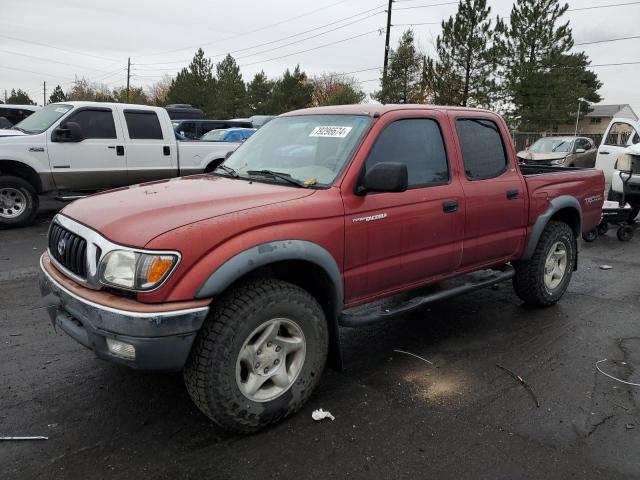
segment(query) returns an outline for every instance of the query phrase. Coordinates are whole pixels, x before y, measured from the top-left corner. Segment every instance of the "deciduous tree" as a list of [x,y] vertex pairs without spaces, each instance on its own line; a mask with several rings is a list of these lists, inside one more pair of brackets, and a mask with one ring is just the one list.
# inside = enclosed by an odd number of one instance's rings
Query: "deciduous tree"
[[351,104],[357,104],[362,102],[367,95],[360,89],[358,81],[354,78],[341,73],[323,73],[312,78],[311,82],[314,88],[312,98],[312,105],[317,106]]

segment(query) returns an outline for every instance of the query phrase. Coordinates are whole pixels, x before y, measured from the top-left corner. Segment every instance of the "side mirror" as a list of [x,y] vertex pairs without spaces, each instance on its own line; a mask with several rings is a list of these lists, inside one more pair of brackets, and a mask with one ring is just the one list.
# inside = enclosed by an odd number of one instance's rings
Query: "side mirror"
[[408,174],[406,164],[398,162],[381,162],[376,164],[366,173],[362,182],[358,188],[357,193],[361,195],[371,192],[402,192],[407,190],[408,186]]
[[575,153],[579,154],[584,153],[587,151],[583,148],[577,148],[575,151]]
[[619,171],[622,173],[631,174],[633,170],[633,163],[631,155],[623,154],[617,159],[614,169]]
[[75,122],[66,122],[66,123],[54,129],[52,136],[52,142],[79,142],[83,140],[84,136],[81,128],[79,124]]

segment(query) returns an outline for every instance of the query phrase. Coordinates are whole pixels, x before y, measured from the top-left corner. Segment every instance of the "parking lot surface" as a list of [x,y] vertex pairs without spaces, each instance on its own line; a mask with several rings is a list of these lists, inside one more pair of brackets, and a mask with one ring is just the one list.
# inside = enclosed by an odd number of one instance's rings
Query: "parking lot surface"
[[[133,371],[104,362],[51,326],[40,298],[37,281],[37,259],[46,246],[47,225],[59,204],[47,202],[33,227],[0,232],[0,436],[47,435],[49,440],[37,442],[0,442],[0,478],[7,479],[268,478],[432,478],[473,479],[640,478],[640,387],[619,383],[596,371],[597,360],[604,371],[630,382],[640,383],[640,238],[621,244],[612,232],[590,244],[581,243],[580,265],[564,298],[556,306],[542,310],[524,309],[508,283],[438,304],[429,309],[362,329],[343,329],[346,369],[341,372],[327,370],[316,393],[297,415],[262,433],[245,437],[223,433],[192,405],[179,374],[153,374]],[[541,403],[538,409],[529,391],[495,364],[500,364],[526,380]],[[319,407],[332,412],[336,421],[313,422],[311,412]],[[429,360],[433,365],[395,350],[408,351]],[[603,263],[614,268],[601,270]]]

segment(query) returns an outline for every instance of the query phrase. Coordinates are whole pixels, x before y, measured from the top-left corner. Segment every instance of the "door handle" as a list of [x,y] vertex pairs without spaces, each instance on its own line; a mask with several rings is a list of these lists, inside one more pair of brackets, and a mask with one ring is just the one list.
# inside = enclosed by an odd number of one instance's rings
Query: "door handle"
[[109,146],[106,148],[110,149],[114,149],[117,147],[113,146]]
[[506,195],[507,199],[510,200],[518,198],[519,194],[520,193],[518,189],[510,189],[512,190],[507,190]]
[[451,213],[457,211],[459,205],[457,200],[448,200],[443,202],[442,206],[445,213]]
[[124,151],[124,146],[116,146],[116,154],[119,156],[124,156],[125,150]]
[[169,156],[170,154],[170,147],[168,146],[163,146],[163,153],[165,156]]
[[601,153],[600,151],[600,154],[605,155],[609,155],[610,152],[606,151],[602,151]]

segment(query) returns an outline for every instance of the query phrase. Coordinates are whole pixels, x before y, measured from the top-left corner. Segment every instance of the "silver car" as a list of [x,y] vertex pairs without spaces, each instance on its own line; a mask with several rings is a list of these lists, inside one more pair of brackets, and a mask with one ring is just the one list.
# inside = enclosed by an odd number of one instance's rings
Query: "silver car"
[[528,149],[518,152],[517,156],[521,162],[528,164],[541,165],[554,165],[556,166],[594,168],[597,153],[597,149],[592,139],[585,137],[543,137],[534,142]]

